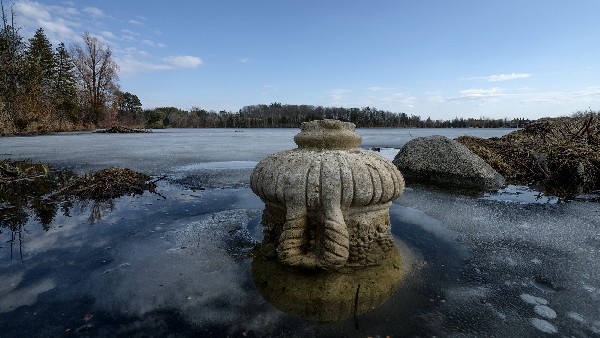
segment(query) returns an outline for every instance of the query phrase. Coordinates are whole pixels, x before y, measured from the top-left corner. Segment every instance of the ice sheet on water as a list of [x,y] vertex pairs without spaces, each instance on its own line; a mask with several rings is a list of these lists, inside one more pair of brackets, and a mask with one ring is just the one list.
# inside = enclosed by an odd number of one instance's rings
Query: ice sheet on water
[[221,161],[217,162],[211,162],[195,163],[178,167],[172,168],[176,172],[186,172],[200,170],[217,170],[240,169],[251,169],[255,167],[258,162],[254,161]]
[[277,312],[272,311],[258,293],[248,293],[246,289],[250,279],[248,261],[240,259],[239,254],[245,254],[255,243],[248,233],[246,226],[260,211],[255,209],[234,209],[212,213],[198,217],[182,219],[171,226],[172,230],[160,237],[147,237],[141,240],[132,241],[113,248],[115,252],[126,253],[127,265],[117,260],[110,264],[116,268],[110,273],[105,274],[98,271],[93,281],[94,285],[92,289],[98,300],[96,304],[100,309],[127,313],[140,316],[167,308],[175,308],[190,322],[201,325],[218,324],[234,328],[244,324],[246,329],[258,328],[276,321],[281,315]]
[[[589,318],[600,315],[597,305],[598,298],[589,286],[596,285],[600,277],[600,237],[597,230],[600,226],[600,205],[596,203],[571,202],[565,203],[511,203],[490,199],[448,194],[416,189],[408,189],[395,203],[404,207],[416,209],[424,215],[423,220],[436,219],[438,224],[460,234],[458,240],[469,248],[473,255],[465,269],[466,274],[482,285],[492,291],[486,301],[510,316],[516,305],[521,308],[520,314],[533,328],[548,333],[566,330],[560,319],[561,315],[570,311]],[[526,318],[535,312],[540,318]],[[594,331],[592,326],[586,324],[586,330]],[[428,221],[419,224],[432,223]]]

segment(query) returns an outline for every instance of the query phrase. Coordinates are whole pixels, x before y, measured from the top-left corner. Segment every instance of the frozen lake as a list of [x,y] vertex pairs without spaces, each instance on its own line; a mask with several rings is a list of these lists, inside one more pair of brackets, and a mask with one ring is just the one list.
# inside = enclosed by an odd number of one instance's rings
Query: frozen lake
[[[288,313],[268,301],[254,283],[252,259],[248,254],[261,237],[260,215],[263,205],[248,187],[249,175],[257,161],[275,152],[295,148],[293,137],[299,129],[167,129],[148,134],[116,134],[70,133],[45,136],[0,138],[0,159],[31,159],[82,173],[114,166],[128,167],[162,179],[157,190],[167,199],[153,194],[120,198],[108,203],[89,203],[58,210],[46,228],[32,212],[19,232],[8,224],[0,224],[0,337],[102,336],[270,336],[283,337],[467,336],[524,337],[551,335],[581,337],[600,336],[600,203],[576,201],[565,202],[514,186],[499,193],[468,197],[410,187],[391,207],[392,231],[408,275],[384,304],[364,314],[327,324],[306,319],[311,314]],[[453,138],[464,134],[490,138],[508,133],[508,129],[359,129],[365,149],[382,147],[381,155],[391,159],[408,140],[420,136],[439,134]],[[0,211],[11,206],[0,203]]]

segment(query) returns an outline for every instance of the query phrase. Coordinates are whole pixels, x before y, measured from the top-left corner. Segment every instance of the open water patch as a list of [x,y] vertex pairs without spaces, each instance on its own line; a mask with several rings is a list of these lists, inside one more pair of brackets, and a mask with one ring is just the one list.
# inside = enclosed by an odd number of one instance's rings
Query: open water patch
[[526,204],[555,204],[561,201],[559,197],[548,195],[525,186],[509,185],[504,188],[491,192],[486,192],[482,198],[482,199],[487,200],[511,203]]

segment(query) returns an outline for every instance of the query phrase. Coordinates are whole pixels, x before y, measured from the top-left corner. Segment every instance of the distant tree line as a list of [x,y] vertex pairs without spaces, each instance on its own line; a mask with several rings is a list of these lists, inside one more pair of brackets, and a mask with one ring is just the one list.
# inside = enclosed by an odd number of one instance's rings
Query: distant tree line
[[423,120],[420,116],[391,112],[369,107],[357,108],[329,107],[306,105],[290,105],[278,103],[272,103],[268,105],[264,104],[245,106],[236,113],[225,111],[216,112],[194,107],[189,111],[173,107],[162,107],[143,111],[147,128],[163,128],[167,127],[176,128],[298,128],[301,123],[317,119],[336,119],[354,123],[357,127],[412,128],[483,128],[522,127],[532,121],[524,119],[519,119],[457,118],[450,120],[433,120],[429,118]]
[[38,29],[32,38],[26,41],[19,33],[19,28],[15,25],[13,9],[6,10],[0,0],[1,19],[0,36],[0,134],[36,133],[88,129],[120,123],[144,126],[141,104],[136,95],[120,92],[118,84],[118,66],[112,57],[112,53],[109,47],[87,32],[82,35],[83,44],[72,44],[68,49],[62,41],[54,50],[42,27]]

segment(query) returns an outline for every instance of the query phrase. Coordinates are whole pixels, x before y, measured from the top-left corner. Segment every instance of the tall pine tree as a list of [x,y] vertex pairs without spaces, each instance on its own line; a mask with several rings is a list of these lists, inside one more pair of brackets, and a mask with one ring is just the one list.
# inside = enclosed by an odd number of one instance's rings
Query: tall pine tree
[[66,119],[67,121],[77,125],[80,121],[81,117],[78,110],[76,84],[74,74],[74,66],[73,61],[63,43],[61,42],[54,53],[55,63],[53,92],[54,94],[54,101],[62,119]]
[[54,70],[54,57],[51,45],[42,28],[39,28],[31,39],[29,39],[27,48],[25,54],[25,68],[26,76],[25,87],[27,92],[22,102],[26,111],[27,124],[25,132],[46,133],[56,128],[56,116],[54,106],[52,89]]
[[42,28],[39,28],[34,35],[29,41],[28,47],[26,53],[27,72],[28,84],[32,91],[38,90],[44,99],[50,99],[53,95],[52,90],[53,79],[55,67],[55,61],[52,46],[45,34]]

